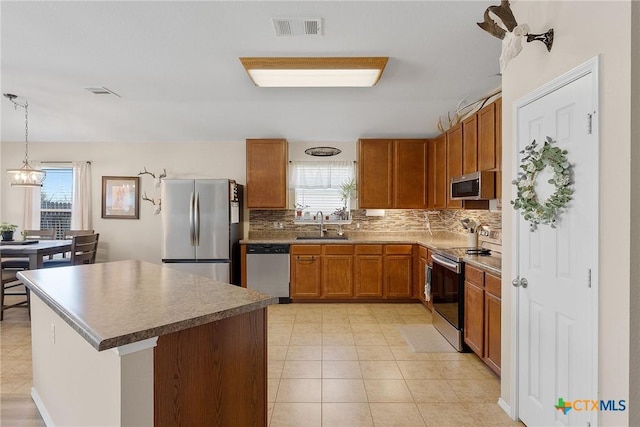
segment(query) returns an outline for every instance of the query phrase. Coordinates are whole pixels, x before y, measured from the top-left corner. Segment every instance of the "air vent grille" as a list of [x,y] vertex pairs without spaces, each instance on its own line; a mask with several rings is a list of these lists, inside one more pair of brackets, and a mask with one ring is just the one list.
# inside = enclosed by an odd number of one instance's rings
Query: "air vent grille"
[[274,28],[277,36],[321,36],[322,18],[303,19],[273,18],[273,22]]
[[113,91],[105,87],[89,87],[84,89],[94,94],[99,95],[114,95],[118,97],[120,97],[120,95],[119,95]]

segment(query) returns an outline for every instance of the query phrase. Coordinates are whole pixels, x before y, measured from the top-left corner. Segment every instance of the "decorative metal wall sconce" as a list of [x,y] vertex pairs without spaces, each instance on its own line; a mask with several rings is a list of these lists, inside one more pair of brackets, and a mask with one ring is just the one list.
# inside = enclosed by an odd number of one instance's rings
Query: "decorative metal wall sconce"
[[[539,41],[545,44],[550,53],[554,39],[554,29],[549,29],[546,33],[538,34],[530,34],[528,24],[518,24],[510,8],[509,0],[502,0],[500,4],[488,7],[484,13],[484,21],[476,24],[482,29],[492,35],[502,40],[502,52],[500,58],[500,71],[503,72],[510,60],[519,54],[522,48],[522,39],[526,36],[526,42]],[[500,24],[493,20],[491,14],[499,19]]]

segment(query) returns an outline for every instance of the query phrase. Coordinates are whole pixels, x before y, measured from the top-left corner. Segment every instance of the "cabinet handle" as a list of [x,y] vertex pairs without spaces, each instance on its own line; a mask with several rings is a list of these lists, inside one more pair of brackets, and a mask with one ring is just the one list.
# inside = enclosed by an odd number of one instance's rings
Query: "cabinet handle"
[[309,258],[302,258],[299,256],[297,256],[297,260],[300,261],[307,261],[312,262],[316,259],[314,258],[316,257],[312,256]]

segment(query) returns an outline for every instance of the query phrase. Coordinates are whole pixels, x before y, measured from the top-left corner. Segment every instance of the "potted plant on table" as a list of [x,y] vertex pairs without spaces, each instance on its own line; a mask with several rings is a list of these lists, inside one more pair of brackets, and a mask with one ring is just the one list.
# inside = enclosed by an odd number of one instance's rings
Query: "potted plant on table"
[[13,239],[13,235],[18,226],[14,224],[10,224],[6,222],[2,222],[0,225],[0,230],[2,238],[2,241],[12,241]]

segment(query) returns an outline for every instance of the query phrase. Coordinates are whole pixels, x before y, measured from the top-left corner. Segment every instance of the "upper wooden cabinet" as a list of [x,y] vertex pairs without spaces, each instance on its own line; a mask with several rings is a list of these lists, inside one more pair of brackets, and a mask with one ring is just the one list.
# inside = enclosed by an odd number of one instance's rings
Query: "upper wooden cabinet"
[[491,103],[480,110],[477,114],[478,142],[478,147],[477,152],[478,158],[477,171],[495,170],[497,165],[496,158],[497,151],[496,148],[496,103]]
[[462,175],[463,153],[463,137],[462,124],[460,123],[447,131],[447,177],[446,181],[447,185],[447,208],[451,209],[460,208],[462,207],[462,200],[451,200],[450,187],[451,178]]
[[463,165],[462,170],[463,174],[469,174],[477,171],[477,165],[478,137],[477,116],[473,115],[462,122],[463,138]]
[[496,133],[496,170],[497,168],[496,177],[496,199],[502,199],[502,171],[501,167],[502,163],[502,99],[500,98],[495,101],[495,115],[496,121],[495,125]]
[[246,139],[246,170],[247,208],[270,209],[287,209],[287,182],[288,148],[287,141],[283,139]]
[[429,209],[445,209],[447,206],[447,195],[448,191],[446,165],[447,147],[446,132],[437,137],[428,141],[427,171],[428,179],[428,188],[427,193]]
[[360,208],[408,208],[423,209],[427,207],[427,139],[403,139],[399,140],[377,139],[361,139],[358,143],[358,169],[359,203]]
[[383,140],[371,139],[365,140],[361,139],[358,143],[358,199],[360,208],[392,208],[393,204],[393,148],[394,142],[391,140]]

